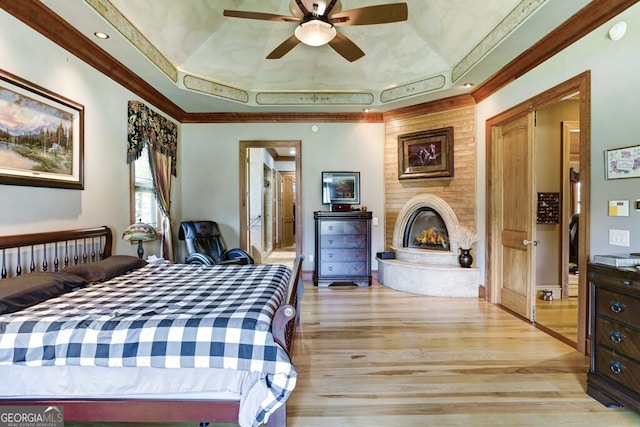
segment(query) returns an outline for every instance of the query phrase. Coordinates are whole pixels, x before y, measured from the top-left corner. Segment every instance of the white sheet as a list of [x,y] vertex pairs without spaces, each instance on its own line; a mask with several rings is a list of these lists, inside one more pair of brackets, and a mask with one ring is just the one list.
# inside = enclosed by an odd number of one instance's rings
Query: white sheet
[[7,399],[32,398],[71,398],[75,397],[90,398],[163,399],[185,400],[192,399],[213,399],[238,401],[243,394],[238,421],[241,426],[251,426],[259,406],[268,392],[265,380],[260,373],[210,368],[192,368],[170,369],[155,368],[58,366],[40,367],[15,366],[0,366],[0,398]]

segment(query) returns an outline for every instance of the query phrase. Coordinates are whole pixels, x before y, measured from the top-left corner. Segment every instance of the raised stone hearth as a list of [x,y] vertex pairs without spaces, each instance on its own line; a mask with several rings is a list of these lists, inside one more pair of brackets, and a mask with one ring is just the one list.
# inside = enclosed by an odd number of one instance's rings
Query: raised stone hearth
[[[478,289],[480,282],[480,271],[478,267],[464,268],[460,267],[458,260],[459,250],[459,239],[458,232],[460,227],[457,217],[449,205],[442,199],[435,195],[423,194],[414,197],[405,205],[399,214],[394,229],[391,248],[395,254],[395,259],[378,259],[378,274],[380,283],[396,290],[422,295],[446,297],[478,297]],[[404,247],[403,242],[406,228],[413,212],[422,208],[430,208],[437,212],[445,223],[449,236],[448,250],[435,250]]]

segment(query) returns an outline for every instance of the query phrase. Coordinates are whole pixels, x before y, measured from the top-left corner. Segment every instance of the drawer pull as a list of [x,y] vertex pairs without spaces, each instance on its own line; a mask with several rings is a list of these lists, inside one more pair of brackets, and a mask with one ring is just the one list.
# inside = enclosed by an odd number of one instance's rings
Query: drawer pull
[[626,307],[626,305],[620,302],[616,301],[612,301],[610,304],[610,310],[614,313],[619,313],[623,312]]
[[329,231],[330,230],[333,230],[335,228],[332,226],[328,226]]
[[333,253],[329,253],[328,255],[330,259],[331,258],[333,257]]
[[632,282],[628,280],[625,280],[621,283],[623,283],[623,285],[627,286],[631,286],[632,284]]
[[626,337],[623,333],[616,331],[612,331],[614,330],[610,331],[610,337],[611,341],[617,344],[620,344]]
[[329,271],[333,271],[333,266],[329,266],[328,269]]
[[622,373],[626,368],[622,363],[615,361],[611,361],[610,364],[610,369],[614,374],[618,375]]
[[331,239],[327,242],[330,244],[333,244],[333,239]]

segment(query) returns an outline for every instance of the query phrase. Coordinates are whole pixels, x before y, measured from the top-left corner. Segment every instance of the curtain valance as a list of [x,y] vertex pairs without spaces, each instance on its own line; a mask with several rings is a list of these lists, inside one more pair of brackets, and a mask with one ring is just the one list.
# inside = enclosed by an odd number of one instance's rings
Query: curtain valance
[[176,176],[177,148],[178,133],[176,124],[170,120],[152,110],[146,105],[139,101],[129,101],[128,106],[128,140],[127,163],[131,163],[140,157],[142,151],[146,145],[150,149],[170,157],[171,161],[171,175]]

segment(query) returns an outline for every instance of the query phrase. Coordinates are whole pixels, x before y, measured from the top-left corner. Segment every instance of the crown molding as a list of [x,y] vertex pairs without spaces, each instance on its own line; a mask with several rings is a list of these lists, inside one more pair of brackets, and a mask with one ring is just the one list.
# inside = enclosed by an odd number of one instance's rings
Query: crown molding
[[578,40],[635,4],[640,0],[597,0],[590,3],[527,50],[513,60],[492,77],[476,87],[471,93],[477,103],[487,98],[500,89],[517,79]]
[[494,93],[633,5],[640,0],[601,0],[593,1],[526,51],[521,54],[488,80],[478,85],[470,94],[471,99],[466,95],[447,98],[390,111],[383,113],[187,113],[124,65],[101,49],[81,33],[40,2],[36,0],[0,0],[0,8],[82,60],[91,66],[181,123],[225,123],[334,122],[355,122],[374,123],[465,106],[482,101]]

